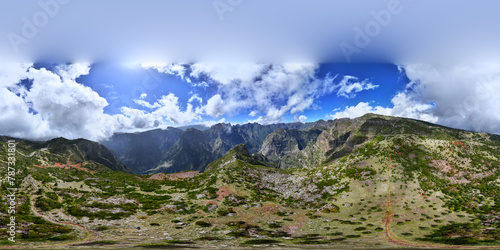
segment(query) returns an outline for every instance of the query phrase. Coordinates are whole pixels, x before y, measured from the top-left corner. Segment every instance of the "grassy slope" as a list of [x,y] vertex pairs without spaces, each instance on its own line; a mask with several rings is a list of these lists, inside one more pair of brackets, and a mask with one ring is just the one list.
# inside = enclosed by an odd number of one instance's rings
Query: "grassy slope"
[[[350,154],[335,158],[325,158],[324,163],[314,167],[283,170],[257,165],[242,148],[233,149],[224,157],[210,164],[206,172],[193,178],[177,181],[148,180],[149,176],[139,176],[109,170],[95,163],[87,166],[96,173],[73,169],[67,170],[32,167],[32,158],[18,157],[26,166],[20,176],[31,175],[36,180],[41,198],[37,202],[38,209],[58,220],[73,221],[97,232],[101,240],[111,240],[134,246],[139,242],[163,245],[225,245],[232,246],[260,244],[279,244],[293,246],[329,244],[335,246],[345,245],[378,247],[391,246],[384,237],[383,222],[387,212],[388,176],[391,180],[390,199],[394,216],[391,220],[391,229],[401,239],[425,243],[499,245],[498,213],[499,209],[499,141],[490,140],[490,136],[436,127],[413,126],[403,123],[375,130],[376,119],[372,124],[354,127],[350,136],[369,136],[361,143],[353,144]],[[24,197],[39,191],[26,184]],[[435,162],[442,162],[448,169],[444,170]]]

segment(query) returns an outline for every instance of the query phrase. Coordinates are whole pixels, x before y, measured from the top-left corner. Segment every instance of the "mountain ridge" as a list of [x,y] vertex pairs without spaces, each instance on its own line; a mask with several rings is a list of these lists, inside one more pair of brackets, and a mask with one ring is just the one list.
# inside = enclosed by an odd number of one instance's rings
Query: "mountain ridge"
[[[497,136],[447,128],[415,120],[375,115],[367,115],[359,118],[335,120],[318,127],[277,129],[267,135],[254,125],[246,128],[251,134],[238,133],[238,129],[220,125],[207,132],[193,130],[183,135],[180,157],[192,146],[198,146],[210,153],[215,152],[210,143],[218,143],[214,150],[223,149],[242,138],[237,135],[264,141],[266,145],[252,152],[245,144],[238,144],[230,148],[224,155],[209,163],[204,172],[186,171],[173,174],[139,175],[115,171],[91,160],[77,163],[82,159],[74,142],[57,137],[50,143],[18,141],[17,162],[19,217],[24,222],[18,225],[19,241],[26,246],[55,243],[68,245],[87,244],[94,246],[109,244],[117,248],[123,247],[176,248],[187,245],[195,247],[242,247],[252,245],[296,247],[395,247],[495,247],[500,245],[500,141]],[[0,170],[8,169],[6,137],[0,140]],[[8,210],[6,185],[3,181],[0,190],[0,212]],[[7,232],[8,216],[1,216],[0,232]],[[99,235],[98,239],[87,239],[88,233]],[[97,151],[98,146],[88,148]]]

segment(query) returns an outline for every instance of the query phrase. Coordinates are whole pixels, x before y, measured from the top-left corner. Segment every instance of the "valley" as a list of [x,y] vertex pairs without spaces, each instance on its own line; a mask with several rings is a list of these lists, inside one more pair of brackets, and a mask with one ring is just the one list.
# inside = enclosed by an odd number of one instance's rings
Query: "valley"
[[[182,171],[137,175],[107,150],[89,142],[63,140],[41,143],[18,140],[17,172],[19,192],[19,238],[15,244],[0,238],[0,244],[6,247],[40,247],[59,246],[81,248],[111,247],[115,248],[238,247],[263,246],[331,248],[392,248],[411,247],[454,248],[498,248],[500,244],[500,136],[453,129],[414,120],[369,114],[356,119],[343,119],[285,128],[271,127],[257,134],[255,128],[244,144],[238,139],[224,140],[236,136],[223,125],[216,125],[217,135],[198,144],[169,140],[170,147],[177,149],[174,159],[183,159],[186,149],[198,145],[190,155],[206,154],[205,160]],[[6,225],[6,201],[4,197],[0,209],[2,216],[1,226]],[[203,165],[212,155],[207,150],[216,148],[221,156]],[[6,165],[4,149],[0,163],[3,172]],[[217,141],[225,147],[208,146]],[[7,185],[2,185],[1,192],[5,194]],[[7,229],[2,227],[0,231],[4,236]],[[4,138],[0,146],[6,147]],[[199,134],[204,131],[187,132]]]

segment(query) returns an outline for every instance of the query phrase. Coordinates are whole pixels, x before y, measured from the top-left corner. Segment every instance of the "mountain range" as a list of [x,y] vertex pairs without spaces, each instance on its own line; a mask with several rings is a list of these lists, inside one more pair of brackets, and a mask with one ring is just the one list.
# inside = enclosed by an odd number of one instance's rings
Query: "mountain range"
[[198,171],[204,171],[208,164],[222,157],[232,148],[240,144],[244,144],[251,154],[258,154],[271,164],[282,169],[317,165],[348,154],[357,145],[362,143],[374,135],[397,133],[413,133],[424,136],[448,132],[459,133],[460,130],[447,128],[432,124],[410,119],[396,118],[387,119],[377,115],[369,114],[357,119],[339,119],[326,121],[322,120],[310,123],[295,123],[264,125],[254,123],[239,125],[217,124],[207,129],[201,130],[194,128],[188,128],[184,130],[170,127],[164,130],[160,129],[139,133],[120,133],[101,143],[113,151],[118,158],[136,174],[152,174],[161,172],[172,173],[191,170]]
[[[251,153],[259,152],[267,138],[278,129],[289,131],[294,140],[300,140],[300,147],[304,147],[316,137],[323,130],[330,126],[333,121],[320,121],[313,123],[296,123],[264,125],[254,123],[241,125],[217,124],[205,130],[190,128],[183,130],[175,128],[160,129],[139,133],[121,133],[113,135],[109,140],[100,142],[113,151],[119,159],[137,174],[152,174],[160,172],[174,173],[189,170],[203,171],[209,163],[221,157],[237,144],[245,144]],[[265,152],[270,156],[274,154],[269,147]],[[273,139],[269,138],[269,144]]]
[[[460,246],[477,247],[499,247],[500,240],[500,136],[454,129],[413,119],[368,114],[355,119],[267,125],[251,124],[240,125],[218,124],[206,129],[187,128],[181,129],[172,128],[129,134],[116,134],[103,145],[83,139],[73,140],[58,138],[43,143],[8,137],[0,137],[0,171],[7,172],[7,141],[16,140],[17,226],[19,245],[25,247],[38,246],[99,247],[112,245],[116,248],[138,247],[159,248],[203,247],[244,247],[258,245],[292,247],[404,247],[448,248]],[[3,178],[0,190],[0,234],[7,234],[9,219],[8,182]],[[0,245],[15,244],[2,239]]]

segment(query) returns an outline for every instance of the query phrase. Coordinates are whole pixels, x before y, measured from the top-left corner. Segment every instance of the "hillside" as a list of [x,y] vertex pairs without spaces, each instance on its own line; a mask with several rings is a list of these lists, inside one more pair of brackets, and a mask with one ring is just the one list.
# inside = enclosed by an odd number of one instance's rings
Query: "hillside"
[[110,150],[104,146],[98,143],[84,139],[70,140],[63,138],[57,138],[44,142],[32,141],[8,137],[0,136],[0,143],[2,147],[6,147],[6,142],[9,140],[15,140],[17,142],[17,151],[21,157],[25,158],[31,163],[39,167],[60,167],[64,166],[69,167],[78,165],[82,166],[91,163],[101,165],[110,169],[113,170],[131,173],[131,170],[116,158]]
[[[322,127],[276,129],[266,135],[261,135],[263,148],[251,150],[246,144],[237,144],[216,160],[208,164],[204,172],[194,171],[167,174],[137,175],[115,171],[102,167],[92,171],[76,168],[42,168],[34,166],[20,142],[18,160],[23,165],[19,170],[19,216],[28,223],[21,225],[20,242],[26,246],[60,244],[70,247],[112,246],[117,248],[138,246],[165,248],[188,247],[242,247],[258,245],[294,247],[363,247],[374,248],[397,247],[425,247],[429,248],[468,247],[500,247],[500,136],[483,133],[476,133],[448,128],[415,120],[375,115],[366,115],[357,119],[342,119],[328,122]],[[182,151],[192,145],[211,152],[209,140],[203,137],[205,131],[192,130],[183,140]],[[44,220],[29,209],[34,204],[32,209],[44,215]],[[195,157],[205,151],[198,151],[187,157]],[[2,159],[0,166],[4,169],[7,163]],[[1,212],[6,213],[5,198]],[[6,225],[6,216],[2,216],[2,225]],[[1,190],[7,192],[5,182]]]

